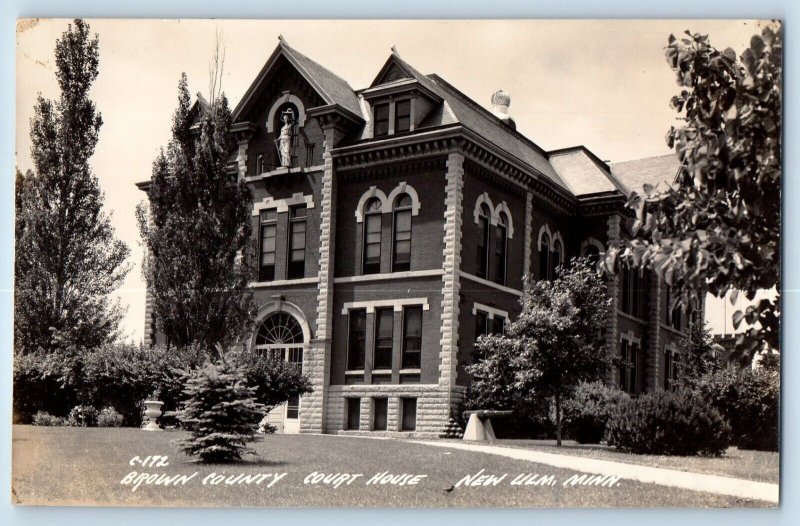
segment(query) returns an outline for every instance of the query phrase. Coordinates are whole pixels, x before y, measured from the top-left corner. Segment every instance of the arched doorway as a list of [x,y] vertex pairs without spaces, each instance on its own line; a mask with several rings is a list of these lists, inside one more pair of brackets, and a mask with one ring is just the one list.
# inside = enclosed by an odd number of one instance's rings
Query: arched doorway
[[[290,363],[302,368],[304,349],[306,342],[307,326],[292,314],[283,310],[271,309],[258,325],[254,336],[252,349],[265,358],[275,359]],[[300,396],[294,396],[281,405],[272,410],[267,416],[267,421],[278,428],[278,432],[289,433],[298,433],[300,425]]]

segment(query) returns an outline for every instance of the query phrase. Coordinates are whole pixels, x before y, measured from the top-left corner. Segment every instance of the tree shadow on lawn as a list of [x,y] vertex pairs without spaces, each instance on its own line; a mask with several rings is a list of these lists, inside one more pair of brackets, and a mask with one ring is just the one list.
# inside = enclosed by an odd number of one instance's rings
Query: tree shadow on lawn
[[198,459],[191,459],[180,462],[185,465],[200,466],[212,468],[215,467],[247,467],[251,466],[256,467],[279,467],[292,465],[293,463],[282,460],[272,460],[259,458],[255,458],[250,460],[246,459],[237,462],[221,463],[223,462],[206,463]]

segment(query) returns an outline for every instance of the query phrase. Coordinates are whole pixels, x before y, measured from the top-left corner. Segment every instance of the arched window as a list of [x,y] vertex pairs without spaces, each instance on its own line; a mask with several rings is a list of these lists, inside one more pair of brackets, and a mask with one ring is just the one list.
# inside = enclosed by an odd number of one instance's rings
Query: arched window
[[495,282],[504,286],[506,279],[508,228],[509,222],[508,217],[503,211],[498,215],[498,220],[495,232]]
[[411,233],[412,227],[411,223],[413,202],[410,196],[404,193],[398,196],[395,200],[393,208],[393,247],[392,272],[409,271],[411,267],[410,263],[411,255]]
[[600,255],[600,249],[596,245],[590,244],[585,247],[583,252],[583,256],[587,258],[592,266],[596,268],[599,261]]
[[479,278],[488,279],[489,244],[490,220],[491,212],[488,205],[484,203],[480,205],[478,218],[479,234],[477,249],[476,274]]
[[549,271],[550,267],[550,237],[546,232],[541,235],[539,246],[539,275],[540,279],[550,279]]
[[363,274],[371,274],[380,273],[381,245],[382,215],[382,203],[379,197],[374,197],[369,199],[364,207],[364,223],[362,266]]
[[255,341],[255,347],[256,351],[273,358],[295,363],[302,364],[302,354],[304,339],[302,327],[295,317],[285,312],[275,312],[264,319],[257,331]]
[[[255,339],[255,351],[263,356],[293,364],[302,370],[304,339],[303,328],[296,318],[287,312],[277,311],[265,318],[259,327]],[[286,418],[294,420],[299,419],[300,405],[300,397],[296,395],[286,400]]]
[[554,279],[556,276],[556,271],[557,267],[561,264],[561,260],[563,252],[563,247],[561,242],[559,239],[555,239],[553,243],[553,247],[551,257],[551,264],[549,276],[549,279]]

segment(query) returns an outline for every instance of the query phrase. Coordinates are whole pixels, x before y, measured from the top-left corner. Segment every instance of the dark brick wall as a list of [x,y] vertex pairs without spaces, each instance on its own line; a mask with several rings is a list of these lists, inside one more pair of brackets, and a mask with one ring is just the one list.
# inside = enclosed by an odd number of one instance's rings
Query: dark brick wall
[[[525,230],[525,195],[521,189],[517,192],[512,192],[470,171],[469,166],[464,176],[462,237],[461,270],[476,276],[478,267],[477,247],[480,240],[480,229],[474,218],[475,205],[480,195],[486,192],[496,208],[505,200],[511,215],[514,228],[513,238],[509,239],[507,246],[506,286],[521,290],[524,264]],[[494,259],[496,243],[494,226],[490,225],[488,281],[494,281],[497,271]]]
[[[387,195],[401,182],[405,182],[417,191],[420,201],[419,215],[412,216],[412,232],[411,271],[437,269],[442,268],[443,254],[445,181],[444,166],[439,169],[427,169],[384,178],[374,178],[356,181],[340,179],[337,191],[336,248],[334,268],[336,277],[362,275],[363,224],[356,221],[355,213],[360,197],[374,185]],[[385,213],[382,217],[381,273],[391,272],[392,234],[393,214]]]
[[[313,173],[291,173],[271,177],[265,181],[260,181],[250,185],[255,204],[267,197],[271,197],[276,200],[291,198],[296,192],[305,195],[313,195],[314,207],[309,209],[306,222],[306,238],[305,277],[313,277],[317,275],[319,270],[319,249],[321,201],[321,183],[322,172]],[[279,213],[277,223],[276,280],[286,279],[286,274],[289,226],[289,213]],[[260,228],[258,216],[252,216],[254,248],[257,263],[260,249],[259,244]],[[258,279],[256,274],[254,281]]]
[[476,318],[472,311],[476,302],[491,307],[509,312],[509,321],[516,320],[521,310],[518,296],[498,290],[462,277],[461,282],[459,309],[459,350],[457,374],[457,385],[468,386],[472,377],[466,372],[465,367],[473,363],[473,357],[476,323]]
[[[420,383],[437,383],[439,376],[440,348],[441,302],[442,282],[439,276],[432,277],[360,283],[335,283],[333,321],[333,339],[330,384],[344,384],[347,360],[349,317],[342,314],[343,305],[347,302],[382,300],[423,297],[427,298],[429,310],[423,310],[421,368]],[[374,346],[374,315],[367,314],[367,342],[366,346],[367,364],[371,363],[372,350]],[[403,314],[395,311],[394,352],[396,359],[400,349],[398,344],[401,340],[400,323]],[[398,383],[399,379],[395,373],[392,383]]]

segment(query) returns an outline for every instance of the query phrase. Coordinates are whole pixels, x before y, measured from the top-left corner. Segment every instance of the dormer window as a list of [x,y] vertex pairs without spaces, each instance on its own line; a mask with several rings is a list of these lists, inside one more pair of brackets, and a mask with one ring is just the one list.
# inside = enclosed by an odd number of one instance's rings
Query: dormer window
[[389,135],[389,103],[384,104],[378,104],[374,106],[374,137]]
[[411,100],[402,100],[395,103],[395,124],[394,129],[395,133],[410,131],[411,125]]

